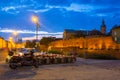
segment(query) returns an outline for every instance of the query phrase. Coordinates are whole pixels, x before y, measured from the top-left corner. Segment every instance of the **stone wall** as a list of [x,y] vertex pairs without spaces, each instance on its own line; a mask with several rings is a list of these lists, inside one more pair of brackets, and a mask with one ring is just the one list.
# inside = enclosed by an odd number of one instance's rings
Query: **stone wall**
[[89,53],[104,54],[109,54],[113,55],[118,58],[120,59],[120,44],[115,43],[112,38],[112,37],[97,37],[92,38],[79,38],[77,39],[63,40],[53,42],[50,44],[48,49],[56,50],[66,53],[79,53],[84,54],[85,52]]
[[120,44],[115,43],[112,38],[113,37],[99,37],[97,38],[80,38],[76,39],[64,40],[57,41],[50,43],[49,47],[53,48],[54,47],[62,48],[67,47],[78,47],[82,49],[85,49],[83,48],[88,49],[120,49]]

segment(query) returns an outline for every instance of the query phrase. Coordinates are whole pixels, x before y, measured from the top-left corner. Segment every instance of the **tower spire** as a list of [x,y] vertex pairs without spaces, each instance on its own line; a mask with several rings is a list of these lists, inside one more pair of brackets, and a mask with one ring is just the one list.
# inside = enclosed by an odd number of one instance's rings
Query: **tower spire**
[[102,21],[102,25],[103,23],[105,26],[105,22],[103,17]]

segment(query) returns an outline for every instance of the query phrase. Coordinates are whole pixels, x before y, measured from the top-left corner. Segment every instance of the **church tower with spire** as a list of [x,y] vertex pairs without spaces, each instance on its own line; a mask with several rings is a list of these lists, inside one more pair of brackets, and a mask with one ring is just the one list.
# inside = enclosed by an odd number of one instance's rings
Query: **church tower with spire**
[[104,19],[102,21],[100,32],[105,35],[106,35],[106,27]]

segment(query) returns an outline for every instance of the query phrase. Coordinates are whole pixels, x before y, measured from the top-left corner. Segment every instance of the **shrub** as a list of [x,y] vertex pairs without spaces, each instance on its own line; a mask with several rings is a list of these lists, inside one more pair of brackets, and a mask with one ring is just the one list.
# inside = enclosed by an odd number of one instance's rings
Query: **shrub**
[[56,54],[60,54],[62,53],[56,50],[51,50],[49,51],[47,52],[49,53]]
[[78,57],[86,58],[95,59],[101,59],[110,60],[115,59],[113,60],[118,59],[114,56],[116,55],[112,53],[116,53],[113,51],[108,51],[102,52],[104,51],[99,51],[89,52],[81,51],[80,53],[79,51]]
[[78,56],[78,57],[82,57],[83,59],[84,55],[83,53],[79,53]]
[[103,54],[91,53],[93,54],[88,54],[87,58],[98,59],[102,59],[109,60],[116,59],[116,58],[109,54]]

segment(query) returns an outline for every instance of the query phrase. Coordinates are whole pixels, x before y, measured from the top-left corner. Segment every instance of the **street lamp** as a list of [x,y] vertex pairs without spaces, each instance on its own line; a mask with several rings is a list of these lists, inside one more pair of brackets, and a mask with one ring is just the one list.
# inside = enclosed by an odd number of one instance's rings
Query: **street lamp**
[[32,19],[31,17],[32,22],[36,24],[36,47],[37,47],[38,35],[38,30],[40,26],[39,24],[38,17],[39,16],[34,15],[33,17],[32,15]]

